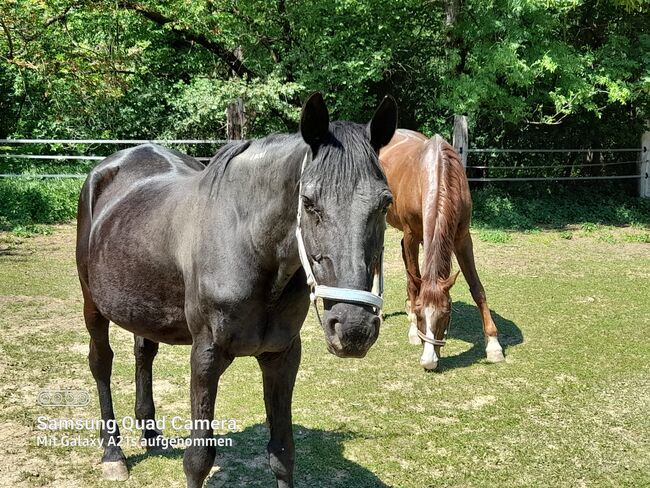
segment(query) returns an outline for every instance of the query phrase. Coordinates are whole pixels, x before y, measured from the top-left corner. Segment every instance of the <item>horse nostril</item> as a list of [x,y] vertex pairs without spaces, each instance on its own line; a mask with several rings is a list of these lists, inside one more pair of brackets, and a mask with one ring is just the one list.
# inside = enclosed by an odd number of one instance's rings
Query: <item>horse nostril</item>
[[371,323],[375,330],[379,329],[379,328],[381,324],[381,320],[379,316],[375,316],[372,320]]
[[326,321],[326,326],[327,330],[330,335],[336,335],[336,330],[335,326],[339,321],[338,317],[335,316],[330,318]]

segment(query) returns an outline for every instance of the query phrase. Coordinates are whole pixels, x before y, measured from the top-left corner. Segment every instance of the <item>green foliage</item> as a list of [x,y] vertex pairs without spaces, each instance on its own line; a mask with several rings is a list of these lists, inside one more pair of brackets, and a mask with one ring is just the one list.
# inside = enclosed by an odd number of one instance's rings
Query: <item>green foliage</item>
[[0,179],[0,230],[9,230],[20,227],[34,233],[35,227],[24,227],[34,224],[50,224],[68,221],[76,217],[77,201],[81,185],[80,180],[50,180],[46,181],[26,179]]
[[[245,101],[249,137],[296,129],[301,100],[314,89],[324,91],[333,117],[366,122],[383,94],[392,93],[399,99],[400,126],[449,136],[453,114],[466,113],[469,117],[472,145],[480,147],[637,147],[650,109],[650,36],[646,28],[650,2],[643,0],[612,0],[596,3],[586,0],[468,0],[460,3],[451,21],[444,11],[456,2],[326,0],[319,2],[200,0],[96,2],[0,0],[0,137],[125,138],[225,138],[225,106],[239,98]],[[603,182],[589,194],[569,185],[555,185],[551,190],[481,190],[475,193],[475,223],[497,228],[530,230],[537,226],[587,222],[648,223],[648,205],[616,196],[593,199],[592,194],[602,194]],[[1,224],[57,221],[74,215],[67,191],[78,183],[2,182]],[[91,164],[36,164],[29,160],[0,161],[2,172],[87,172]],[[490,164],[490,176],[507,176],[498,166],[539,164],[537,156],[481,156],[469,163]],[[534,175],[602,175],[603,168],[571,170],[572,161],[561,154],[544,159],[557,167]],[[117,147],[75,147],[79,154],[108,154]],[[71,151],[71,147],[20,147],[27,153]],[[607,166],[607,174],[630,174],[630,166]],[[520,170],[513,176],[533,176],[526,170]]]
[[37,235],[48,235],[52,233],[51,229],[47,226],[35,224],[25,225],[26,226],[21,225],[17,226],[12,229],[13,234],[18,237],[31,237]]
[[473,224],[480,228],[513,229],[520,230],[533,229],[537,226],[562,227],[572,224],[581,224],[582,231],[587,232],[595,230],[597,224],[639,225],[646,226],[650,225],[650,199],[631,198],[620,194],[599,194],[596,201],[594,194],[586,189],[573,188],[552,193],[534,192],[509,192],[492,187],[473,192]]
[[506,232],[501,230],[495,229],[480,229],[479,234],[479,239],[484,242],[497,243],[506,243],[511,241],[511,236]]
[[402,126],[448,135],[452,114],[468,113],[475,143],[535,143],[569,137],[565,127],[572,126],[571,142],[624,144],[619,126],[636,143],[649,106],[650,90],[649,56],[650,38],[645,28],[650,2],[639,0],[614,0],[595,4],[586,0],[503,0],[462,2],[453,24],[446,21],[445,8],[449,2],[325,0],[321,2],[209,1],[92,2],[4,0],[0,15],[0,108],[4,114],[0,131],[16,136],[115,137],[204,136],[223,137],[226,103],[243,97],[249,107],[250,135],[261,135],[271,130],[294,130],[300,102],[310,91],[323,90],[335,117],[366,121],[380,97],[391,91],[399,97]]
[[650,243],[650,233],[644,232],[646,233],[634,234],[627,234],[623,236],[623,240],[629,242],[646,243]]

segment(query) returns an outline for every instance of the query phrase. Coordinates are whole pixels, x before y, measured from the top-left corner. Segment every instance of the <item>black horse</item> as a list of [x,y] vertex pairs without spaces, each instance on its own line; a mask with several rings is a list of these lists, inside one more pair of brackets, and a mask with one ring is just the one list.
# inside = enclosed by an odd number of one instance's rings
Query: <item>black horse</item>
[[[367,294],[382,254],[386,212],[392,198],[377,158],[378,150],[389,142],[396,127],[397,109],[393,98],[386,97],[367,126],[346,122],[331,122],[321,94],[311,95],[302,110],[299,135],[273,135],[260,140],[231,143],[220,150],[206,168],[191,157],[149,143],[113,154],[97,166],[85,181],[79,200],[76,260],[84,299],[84,317],[90,336],[89,365],[98,387],[102,421],[114,420],[110,384],[113,354],[108,339],[109,319],[135,335],[137,419],[154,419],[155,410],[152,395],[152,363],[160,343],[191,344],[191,418],[212,420],[219,378],[236,356],[256,356],[262,371],[266,414],[270,426],[269,463],[280,487],[293,487],[294,447],[291,414],[292,392],[301,355],[300,330],[309,308],[310,292],[299,255],[296,233],[299,202],[302,211],[301,232],[309,273],[326,287],[345,287],[341,299],[325,298],[322,325],[330,352],[342,357],[363,357],[378,336],[380,321],[376,309],[362,299],[345,300],[345,292]],[[216,457],[211,428],[194,428],[184,456],[184,469],[189,487],[201,487]],[[105,448],[102,463],[105,478],[117,480],[129,478],[125,458],[119,444],[119,430],[101,429]],[[162,434],[147,428],[142,436],[149,440]]]

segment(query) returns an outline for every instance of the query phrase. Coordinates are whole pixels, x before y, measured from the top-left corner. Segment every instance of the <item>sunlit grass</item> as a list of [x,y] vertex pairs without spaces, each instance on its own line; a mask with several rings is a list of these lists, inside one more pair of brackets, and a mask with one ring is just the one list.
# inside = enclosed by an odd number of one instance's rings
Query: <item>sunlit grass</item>
[[[327,353],[322,333],[311,311],[303,330],[303,359],[296,386],[293,413],[297,451],[296,483],[298,487],[559,486],[646,486],[650,484],[650,421],[650,303],[647,298],[650,281],[650,249],[644,241],[648,228],[578,228],[562,231],[508,232],[509,239],[474,239],[477,263],[506,353],[506,363],[495,365],[485,363],[479,316],[462,278],[453,289],[454,307],[450,341],[444,349],[440,372],[425,374],[418,365],[419,349],[406,343],[407,319],[403,312],[405,294],[398,233],[389,230],[386,245],[386,318],[378,341],[364,360],[341,360]],[[35,447],[36,416],[96,418],[99,413],[94,384],[86,362],[88,337],[81,317],[81,303],[73,257],[74,227],[53,227],[53,234],[27,238],[0,233],[0,439],[2,484],[29,486],[117,486],[100,480],[100,449]],[[273,486],[273,479],[264,457],[267,439],[260,374],[254,358],[238,359],[222,378],[217,403],[217,418],[238,419],[242,430],[231,435],[236,445],[220,452],[208,486]],[[154,365],[157,416],[189,416],[189,347],[163,345]],[[184,486],[181,450],[162,455],[147,455],[137,448],[126,449],[132,478],[121,486]],[[110,334],[114,351],[113,389],[117,416],[133,415],[134,394],[132,336],[113,326]],[[35,402],[41,388],[87,388],[91,393],[91,404],[80,408],[43,408]],[[167,431],[169,437],[187,433]]]

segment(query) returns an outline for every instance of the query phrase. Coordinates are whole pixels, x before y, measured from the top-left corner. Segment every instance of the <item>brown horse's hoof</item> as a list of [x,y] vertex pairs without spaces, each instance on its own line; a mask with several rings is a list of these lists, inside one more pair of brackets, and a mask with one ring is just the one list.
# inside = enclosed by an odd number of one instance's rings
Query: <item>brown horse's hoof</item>
[[129,477],[127,466],[125,461],[121,460],[122,461],[108,461],[102,463],[103,479],[110,481],[126,481]]
[[487,361],[490,363],[496,363],[505,361],[505,358],[502,351],[494,351],[487,353]]
[[409,343],[412,345],[422,345],[422,341],[419,337],[417,333],[417,326],[411,323],[408,334]]
[[497,337],[488,337],[487,342],[486,351],[487,361],[491,363],[496,363],[504,361],[504,357],[502,348],[498,341]]

